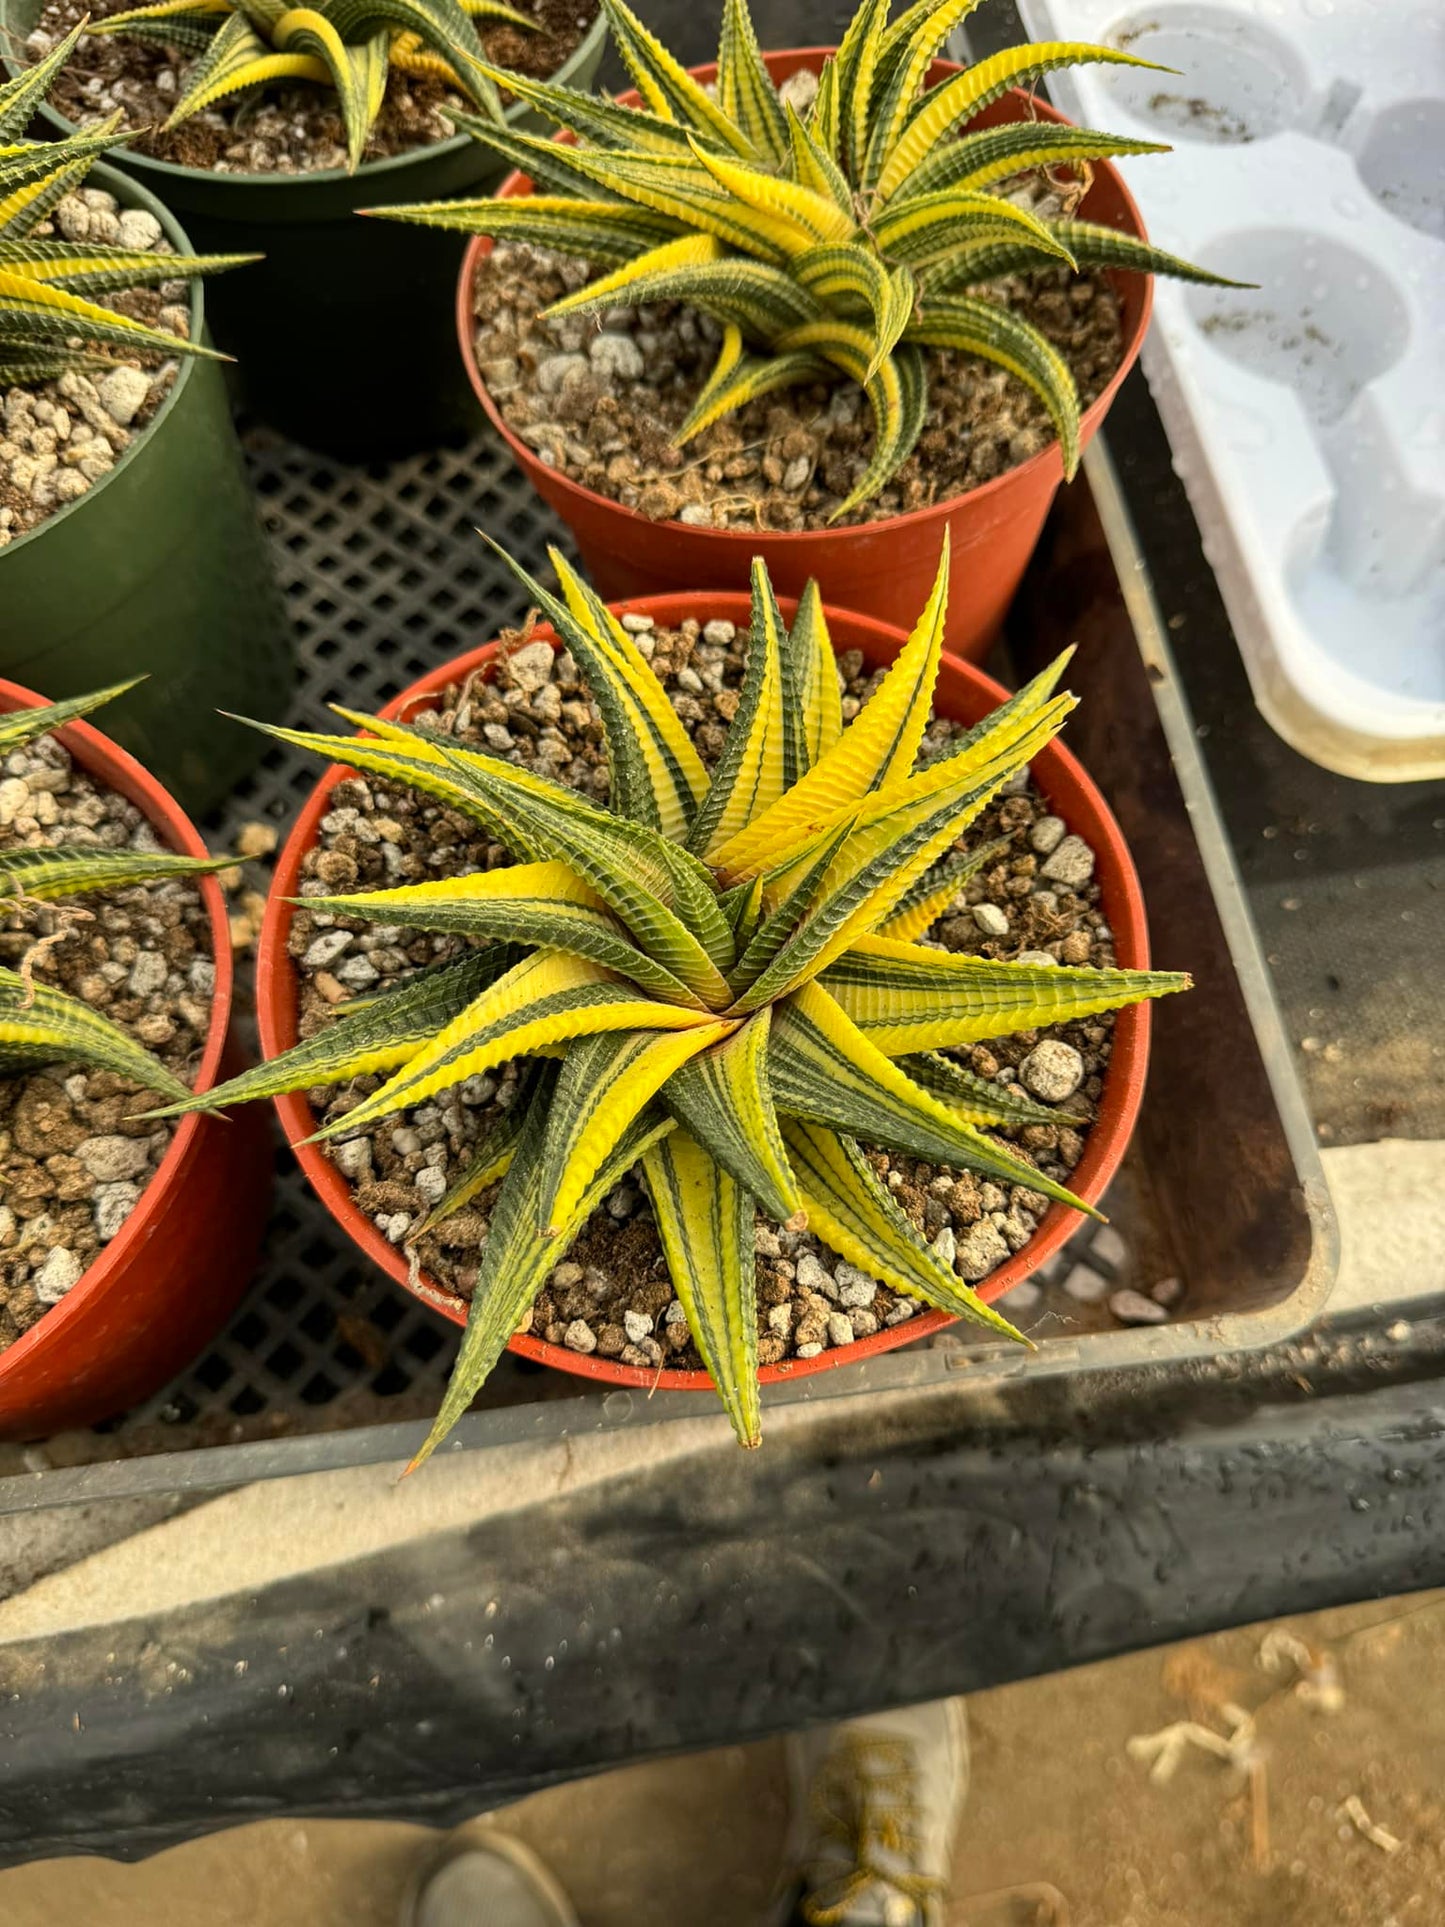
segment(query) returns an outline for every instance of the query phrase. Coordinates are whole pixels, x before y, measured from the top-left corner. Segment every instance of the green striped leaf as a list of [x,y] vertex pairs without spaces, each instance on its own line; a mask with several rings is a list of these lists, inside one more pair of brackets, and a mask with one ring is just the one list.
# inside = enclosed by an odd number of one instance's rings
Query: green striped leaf
[[752,1197],[767,1216],[790,1228],[801,1229],[801,1199],[789,1164],[768,1080],[766,1061],[772,1014],[765,1008],[671,1074],[661,1093],[663,1105],[686,1126],[693,1138]]
[[543,862],[363,893],[300,899],[307,907],[337,916],[467,936],[472,938],[563,951],[604,966],[666,1002],[697,1008],[699,999],[671,973],[631,942],[597,895],[561,862]]
[[775,1104],[784,1116],[823,1125],[869,1143],[937,1163],[966,1168],[1001,1183],[1021,1185],[1098,1218],[1099,1214],[1073,1194],[987,1137],[906,1075],[878,1049],[820,984],[810,982],[791,995],[775,1012],[769,1070]]
[[85,716],[136,687],[145,678],[137,677],[121,683],[60,702],[39,707],[16,709],[0,716],[0,755],[7,754],[72,721]]
[[918,168],[889,204],[895,209],[940,190],[956,187],[979,190],[1023,172],[1057,168],[1076,168],[1086,162],[1125,155],[1169,152],[1167,144],[1129,139],[1075,126],[1023,121],[977,131],[943,143]]
[[[0,237],[0,269],[79,295],[152,285],[177,278],[177,255],[109,246],[83,246],[54,241],[14,241]],[[206,275],[259,260],[259,255],[184,256],[186,275]]]
[[821,594],[815,578],[807,580],[789,635],[784,658],[803,723],[799,775],[806,774],[835,744],[843,732],[840,681]]
[[1028,210],[988,193],[952,187],[890,205],[877,216],[872,229],[877,244],[892,261],[906,263],[920,272],[947,258],[974,235],[988,239],[1004,238],[1016,230],[1018,241],[1031,243],[1037,253],[1036,267],[1057,259],[1072,267],[1074,257],[1052,227]]
[[[853,202],[852,190],[847,178],[829,150],[817,138],[815,126],[804,122],[789,103],[784,103],[788,129],[791,167],[793,178],[819,195],[832,198],[839,207],[846,211],[851,210]],[[834,73],[831,61],[825,69],[825,78]],[[819,101],[823,92],[820,84]]]
[[42,104],[52,83],[78,43],[87,23],[83,21],[76,25],[41,58],[32,65],[21,68],[0,85],[0,142],[20,141]]
[[554,1238],[572,1218],[598,1170],[658,1091],[691,1058],[724,1035],[730,1027],[716,1023],[679,1032],[619,1031],[582,1038],[567,1051],[550,1105],[542,1161],[538,1230]]
[[1077,42],[1045,42],[1013,47],[980,62],[925,93],[874,182],[878,202],[886,201],[908,182],[914,171],[961,120],[973,116],[1021,81],[1036,79],[1061,67],[1093,63],[1116,64],[1168,72],[1156,64],[1117,49]]
[[883,937],[865,937],[828,969],[823,984],[838,1006],[879,1051],[889,1056],[973,1043],[991,1037],[1063,1023],[1190,988],[1190,980],[1185,973],[1041,966],[993,960],[925,948]]
[[597,1204],[657,1140],[673,1128],[672,1120],[656,1112],[639,1119],[603,1165],[569,1225],[554,1240],[538,1232],[542,1161],[553,1082],[551,1067],[544,1067],[527,1111],[512,1160],[494,1208],[469,1311],[467,1327],[442,1406],[427,1439],[406,1470],[412,1471],[425,1461],[453,1428],[485,1381],[537,1293]]
[[612,808],[673,840],[684,838],[710,783],[697,751],[655,674],[632,638],[554,546],[548,552],[566,602],[553,597],[495,543],[485,538],[519,578],[533,604],[542,612],[572,652],[602,716],[609,758]]
[[972,877],[1010,848],[1011,839],[1004,837],[985,844],[971,852],[947,852],[901,897],[892,916],[879,926],[878,934],[910,943],[925,934],[950,905]]
[[114,1023],[72,996],[43,984],[28,982],[22,973],[0,966],[0,1071],[7,1074],[71,1061],[110,1071],[140,1087],[182,1100],[189,1098],[187,1087]]
[[[721,260],[685,261],[678,258],[692,241],[673,241],[631,261],[617,271],[563,298],[545,312],[547,319],[604,306],[680,301],[708,314],[725,326],[736,325],[749,339],[767,345],[779,335],[820,316],[824,309],[808,289],[782,270],[767,263],[731,255]],[[699,236],[719,252],[722,244]]]
[[1037,329],[991,302],[958,295],[933,300],[910,330],[910,339],[930,346],[952,348],[977,355],[1001,367],[1029,388],[1045,405],[1058,436],[1066,478],[1076,473],[1079,459],[1079,401],[1072,374],[1064,358]]
[[836,102],[830,109],[830,117],[836,119],[836,144],[828,142],[852,181],[861,179],[861,164],[866,155],[871,97],[887,22],[889,0],[861,0],[840,42],[833,64]]
[[846,1261],[891,1287],[957,1317],[968,1318],[1018,1342],[1027,1343],[1007,1319],[982,1302],[979,1295],[919,1241],[918,1233],[851,1137],[792,1119],[786,1126],[786,1142],[805,1198],[811,1230]]
[[624,203],[527,196],[513,199],[462,200],[375,207],[364,211],[371,216],[402,221],[533,245],[577,256],[602,265],[625,263],[678,233],[680,223]]
[[754,151],[768,161],[781,165],[789,155],[789,135],[783,108],[767,70],[745,0],[724,0],[717,64],[717,98],[722,111],[743,134]]
[[751,621],[747,667],[738,706],[722,753],[713,769],[710,789],[699,810],[690,834],[689,847],[711,860],[715,851],[740,833],[779,798],[796,775],[789,767],[789,732],[783,660],[784,627],[762,559],[754,557],[751,567]]
[[1248,288],[1256,284],[1237,281],[1206,269],[1156,247],[1132,235],[1104,225],[1074,220],[1056,220],[1050,224],[1055,235],[1074,255],[1081,267],[1112,267],[1162,275],[1181,280],[1213,285]]
[[277,1096],[291,1091],[336,1086],[366,1075],[392,1071],[410,1060],[511,967],[515,956],[499,945],[442,967],[419,972],[386,991],[356,1001],[349,1011],[271,1059],[252,1067],[201,1096],[150,1115],[167,1116],[194,1109],[223,1110],[237,1103]]
[[315,1134],[317,1141],[353,1135],[365,1125],[425,1101],[440,1091],[516,1057],[606,1030],[637,1029],[672,1030],[692,1027],[706,1021],[701,1014],[648,998],[588,961],[554,951],[537,951],[513,967],[428,1040],[379,1090]]
[[209,874],[234,865],[235,857],[196,858],[168,853],[107,849],[93,846],[73,848],[20,846],[0,851],[0,903],[9,897],[43,901],[110,888],[119,888],[172,877]]
[[601,0],[615,44],[646,103],[661,118],[677,122],[722,150],[754,158],[755,151],[745,133],[732,121],[724,107],[714,100],[621,0]]
[[677,1128],[646,1152],[641,1160],[671,1275],[695,1342],[741,1444],[751,1449],[761,1443],[761,1425],[758,1386],[753,1203],[747,1192],[683,1129]]
[[353,172],[360,163],[367,140],[386,91],[391,33],[385,27],[357,43],[348,44],[326,12],[302,6],[287,10],[275,30],[278,51],[312,54],[325,64],[337,95],[347,139],[348,165]]
[[866,150],[860,157],[862,185],[873,186],[911,116],[929,67],[948,37],[978,5],[980,0],[941,0],[917,13],[910,31],[901,21],[883,37],[876,95],[865,134]]
[[775,353],[765,356],[742,355],[741,330],[734,324],[726,324],[723,344],[718,360],[675,438],[681,448],[712,423],[749,402],[781,388],[811,382],[828,373],[827,363],[819,356],[804,352]]
[[895,1061],[905,1074],[944,1103],[966,1121],[975,1125],[1017,1128],[1033,1124],[1052,1126],[1087,1121],[1064,1108],[1039,1104],[1026,1096],[1017,1084],[1001,1085],[978,1075],[951,1057],[932,1052],[900,1057]]

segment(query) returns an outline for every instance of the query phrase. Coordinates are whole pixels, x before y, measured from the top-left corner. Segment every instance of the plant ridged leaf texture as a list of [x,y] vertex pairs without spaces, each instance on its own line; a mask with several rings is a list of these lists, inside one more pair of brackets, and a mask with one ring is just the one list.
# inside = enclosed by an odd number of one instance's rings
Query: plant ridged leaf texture
[[930,87],[928,69],[977,0],[919,0],[889,22],[890,0],[861,0],[801,118],[768,75],[745,0],[725,0],[714,95],[699,87],[622,0],[603,0],[616,46],[643,100],[636,111],[592,101],[568,88],[491,73],[577,141],[573,147],[472,122],[468,130],[537,180],[544,197],[385,207],[372,212],[552,248],[587,260],[603,277],[561,299],[550,313],[597,311],[620,302],[686,301],[724,327],[719,360],[677,436],[684,444],[725,414],[780,387],[842,377],[862,386],[875,422],[874,452],[835,520],[876,496],[911,453],[928,413],[929,350],[959,349],[1000,366],[1041,400],[1057,433],[1066,474],[1078,463],[1080,403],[1069,367],[1036,326],[1000,303],[994,286],[1002,277],[1065,264],[1125,268],[1215,282],[1223,278],[1107,228],[1029,211],[1015,190],[1021,178],[1085,188],[1091,162],[1163,151],[1157,143],[1031,121],[970,131],[970,123],[1005,92],[1066,66],[1092,62],[1147,68],[1155,64],[1116,48],[1061,41],[1012,48]]

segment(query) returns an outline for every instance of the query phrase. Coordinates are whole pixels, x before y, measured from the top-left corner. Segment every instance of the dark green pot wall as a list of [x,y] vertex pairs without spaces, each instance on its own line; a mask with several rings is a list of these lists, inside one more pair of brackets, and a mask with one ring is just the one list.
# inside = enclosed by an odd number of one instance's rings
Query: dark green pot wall
[[[466,236],[358,217],[359,208],[484,194],[509,170],[489,149],[464,137],[364,168],[353,176],[337,170],[309,176],[227,175],[182,168],[119,149],[114,161],[178,214],[197,251],[262,252],[265,261],[211,284],[206,297],[212,337],[235,361],[243,406],[296,441],[346,461],[381,460],[435,446],[453,431],[482,420],[461,367],[455,341],[454,294]],[[591,85],[606,39],[600,16],[557,78],[581,89]],[[0,15],[23,41],[44,0],[0,0]],[[535,117],[512,115],[513,124],[541,128]]]
[[[183,360],[171,393],[154,419],[107,476],[84,495],[0,551],[0,674],[55,700],[144,674],[149,680],[105,710],[104,726],[196,815],[221,799],[260,758],[264,739],[217,714],[221,708],[269,720],[283,715],[295,675],[290,635],[243,470],[219,363]],[[179,224],[141,186],[107,167],[96,167],[89,178],[131,206],[145,206],[162,222],[175,246],[189,252]],[[203,324],[201,284],[195,283],[192,330]]]

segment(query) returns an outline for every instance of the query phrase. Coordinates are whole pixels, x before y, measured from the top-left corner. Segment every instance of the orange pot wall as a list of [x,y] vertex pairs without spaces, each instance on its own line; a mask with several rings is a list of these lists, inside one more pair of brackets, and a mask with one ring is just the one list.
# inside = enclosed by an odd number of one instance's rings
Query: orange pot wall
[[[472,287],[477,263],[492,247],[489,237],[477,237],[465,256],[458,292],[458,331],[465,367],[482,407],[537,491],[572,530],[592,582],[605,598],[747,586],[752,555],[765,557],[777,593],[795,597],[815,577],[828,605],[853,609],[895,626],[910,628],[931,587],[945,530],[953,553],[947,646],[971,660],[981,659],[995,640],[1063,475],[1057,443],[985,485],[927,509],[868,524],[818,532],[719,531],[650,520],[571,480],[545,463],[511,431],[480,377],[473,345]],[[1120,301],[1126,348],[1119,369],[1082,418],[1082,442],[1095,433],[1140,349],[1152,307],[1152,280],[1135,272],[1109,272]],[[1082,217],[1144,236],[1142,218],[1119,173],[1106,163],[1095,163],[1092,184],[1081,205]],[[1016,89],[978,116],[973,125],[983,127],[1028,117],[1057,122],[1065,117]],[[802,68],[818,71],[830,50],[813,48],[766,55],[769,72],[780,82]],[[507,198],[532,192],[530,178],[513,172],[498,191]],[[951,62],[936,62],[929,75],[930,85],[959,69]],[[714,67],[692,70],[703,81],[714,79]],[[635,93],[620,98],[635,106]]]
[[[0,1437],[32,1439],[108,1417],[156,1391],[200,1351],[228,1317],[249,1281],[265,1222],[272,1175],[270,1132],[263,1107],[251,1107],[231,1120],[190,1115],[183,1119],[164,1158],[123,1229],[103,1250],[70,1292],[0,1357]],[[179,806],[142,766],[88,723],[77,721],[57,731],[57,738],[81,768],[140,807],[170,849],[199,857],[208,852]],[[215,877],[196,878],[207,908],[216,975],[212,1014],[195,1089],[206,1090],[241,1067],[240,1054],[228,1040],[234,976],[225,901]],[[0,713],[40,706],[48,699],[0,680]]]
[[[1105,801],[1074,757],[1053,743],[1033,761],[1034,778],[1051,805],[1095,850],[1103,911],[1114,932],[1120,966],[1148,967],[1147,925],[1139,883],[1123,837]],[[261,936],[256,984],[262,1050],[269,1059],[297,1039],[298,979],[286,946],[305,853],[313,845],[332,790],[348,772],[338,769],[327,772],[306,804],[279,858]],[[1147,1066],[1150,1008],[1146,1003],[1119,1012],[1101,1107],[1071,1186],[1089,1203],[1101,1197],[1125,1152],[1142,1097]],[[354,1202],[350,1187],[318,1146],[305,1142],[318,1122],[303,1096],[294,1094],[276,1100],[284,1129],[301,1165],[337,1222],[382,1270],[457,1325],[466,1323],[467,1304],[424,1274],[413,1285],[405,1261]],[[708,1389],[706,1372],[643,1369],[576,1353],[523,1334],[510,1340],[512,1351],[592,1380],[639,1388]],[[765,1383],[850,1364],[931,1334],[952,1322],[945,1313],[930,1311],[840,1350],[760,1370]],[[935,699],[938,712],[970,725],[1007,697],[1001,685],[958,657],[944,655]],[[1077,1212],[1055,1204],[1028,1245],[1008,1259],[980,1288],[986,1301],[1000,1297],[1061,1247],[1080,1220]],[[749,598],[737,593],[627,598],[626,607],[650,614],[661,627],[678,626],[686,617],[725,618],[744,628],[750,620]],[[839,653],[858,647],[871,667],[891,661],[905,640],[904,633],[850,613],[828,609],[829,630]],[[494,642],[431,671],[386,706],[381,715],[391,718],[487,665],[497,650]],[[533,639],[557,640],[550,628],[538,624]],[[791,621],[796,603],[783,598],[784,616]]]

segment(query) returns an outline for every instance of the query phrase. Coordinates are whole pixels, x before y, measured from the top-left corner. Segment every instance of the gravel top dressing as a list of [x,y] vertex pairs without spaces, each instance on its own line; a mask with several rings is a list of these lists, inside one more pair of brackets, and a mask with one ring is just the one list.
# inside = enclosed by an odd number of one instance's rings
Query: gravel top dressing
[[[89,374],[71,370],[57,378],[6,390],[0,415],[0,549],[85,493],[105,476],[155,414],[176,379],[178,361],[97,344],[96,356],[115,365],[107,372],[98,369]],[[84,186],[58,203],[50,219],[37,225],[31,238],[118,244],[128,248],[164,252],[171,248],[156,218],[148,210],[124,208],[104,189]],[[190,296],[186,282],[178,280],[160,287],[106,295],[105,302],[117,312],[188,340],[190,325]]]
[[[11,1344],[78,1283],[88,1265],[120,1231],[159,1165],[180,1122],[139,1123],[136,1116],[162,1100],[112,1073],[60,1065],[0,1080],[0,1351]],[[0,912],[0,962],[80,998],[143,1044],[185,1083],[193,1080],[210,1023],[215,975],[206,907],[194,882],[175,878],[53,903],[28,902]],[[63,747],[48,737],[12,753],[0,765],[0,849],[38,845],[152,850],[163,847],[142,810],[74,765]]]
[[[160,130],[173,109],[195,57],[171,46],[120,34],[82,40],[52,90],[51,105],[78,125],[88,127],[119,109],[125,126],[137,132],[134,151],[180,165],[217,172],[297,174],[344,167],[348,161],[342,119],[332,90],[301,81],[240,94],[196,115],[169,133]],[[524,32],[505,23],[477,22],[482,45],[495,63],[534,78],[549,78],[576,50],[596,14],[598,0],[509,0],[515,10],[537,20],[537,32]],[[451,139],[456,131],[449,108],[476,110],[474,104],[442,81],[390,71],[384,103],[364,153],[364,161],[378,161]],[[97,19],[128,9],[132,0],[50,0],[25,46],[33,59],[41,57],[84,15]]]
[[[968,832],[964,848],[1001,844],[926,939],[945,948],[987,957],[1107,967],[1117,961],[1094,879],[1094,853],[1025,786],[998,798]],[[555,1343],[643,1367],[701,1368],[669,1278],[644,1187],[635,1173],[612,1190],[540,1293],[522,1328]],[[411,710],[405,720],[433,727],[605,801],[610,787],[602,725],[569,654],[512,634],[494,677],[447,690],[439,710]],[[379,888],[502,866],[512,857],[470,821],[428,798],[372,780],[348,779],[333,788],[318,844],[304,859],[301,896]],[[460,1174],[473,1143],[517,1093],[516,1069],[508,1064],[327,1148],[361,1207],[397,1248]],[[808,1233],[788,1233],[758,1217],[756,1232],[760,1364],[811,1357],[912,1318],[923,1307],[839,1260]],[[1048,1206],[1042,1195],[881,1152],[873,1160],[909,1215],[964,1279],[976,1285],[1030,1238]],[[301,978],[300,1034],[313,1035],[346,999],[388,987],[416,967],[462,953],[463,939],[343,919],[300,908],[289,941]],[[661,631],[641,615],[625,617],[709,768],[720,754],[744,673],[746,636],[725,621]],[[1106,1015],[1037,1032],[1025,1032],[953,1053],[973,1070],[1085,1117],[1095,1113],[1109,1056],[1113,1017]],[[474,1284],[494,1190],[420,1239],[415,1253],[428,1276],[465,1298]],[[1044,1172],[1064,1183],[1084,1152],[1086,1122],[998,1133]],[[320,1120],[340,1118],[382,1081],[369,1077],[307,1094]],[[844,720],[854,717],[876,681],[855,651],[840,658]],[[925,734],[921,761],[938,753],[962,728],[936,717]]]
[[[588,265],[518,244],[497,246],[479,264],[474,284],[475,350],[481,376],[514,433],[561,474],[650,518],[725,529],[813,530],[871,522],[954,498],[1039,453],[1054,437],[1047,413],[1031,391],[995,365],[952,350],[929,350],[929,422],[911,456],[877,496],[832,524],[829,519],[866,471],[874,443],[873,416],[855,383],[815,384],[764,396],[722,419],[680,450],[672,443],[715,362],[722,331],[712,320],[678,303],[615,308],[593,315],[540,320],[541,310],[594,277]],[[1106,276],[1074,275],[1065,270],[994,283],[993,294],[1043,332],[1068,360],[1084,408],[1105,388],[1123,357],[1119,308]]]

